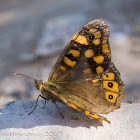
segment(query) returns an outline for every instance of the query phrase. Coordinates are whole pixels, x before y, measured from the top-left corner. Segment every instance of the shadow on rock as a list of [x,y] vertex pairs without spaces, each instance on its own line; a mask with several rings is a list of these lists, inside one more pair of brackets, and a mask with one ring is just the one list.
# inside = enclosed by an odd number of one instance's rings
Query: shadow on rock
[[45,109],[41,108],[44,106],[44,101],[42,100],[38,101],[38,105],[34,112],[32,114],[28,115],[28,113],[32,111],[32,110],[35,105],[35,101],[22,100],[18,100],[16,101],[10,102],[6,104],[2,107],[0,109],[0,129],[13,128],[31,128],[37,126],[54,125],[67,126],[75,128],[76,127],[85,127],[90,128],[90,126],[93,126],[97,128],[98,126],[102,126],[102,125],[98,120],[94,119],[90,119],[82,113],[78,111],[64,105],[60,103],[57,103],[64,117],[64,119],[63,120],[59,113],[59,112],[56,107],[52,102],[48,101]]

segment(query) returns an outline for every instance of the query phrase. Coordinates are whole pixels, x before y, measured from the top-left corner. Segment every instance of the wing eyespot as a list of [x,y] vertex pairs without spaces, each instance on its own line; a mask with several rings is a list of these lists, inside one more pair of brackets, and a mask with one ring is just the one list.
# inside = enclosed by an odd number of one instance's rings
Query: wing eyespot
[[108,85],[108,87],[112,88],[113,87],[113,83],[111,82],[109,82]]
[[117,82],[113,81],[103,81],[103,85],[105,89],[110,90],[108,91],[118,92],[119,88],[119,84]]
[[90,112],[91,115],[93,115],[95,114]]
[[91,35],[88,37],[90,41],[94,41],[92,40],[95,39],[95,36],[93,35]]
[[111,72],[107,73],[104,75],[103,74],[103,79],[106,80],[114,80],[115,78],[115,74],[113,73],[109,73]]
[[118,95],[117,93],[107,91],[105,94],[106,99],[111,103],[115,103],[117,99]]
[[107,79],[109,76],[107,73],[106,75]]
[[109,100],[110,99],[113,99],[113,95],[108,95]]

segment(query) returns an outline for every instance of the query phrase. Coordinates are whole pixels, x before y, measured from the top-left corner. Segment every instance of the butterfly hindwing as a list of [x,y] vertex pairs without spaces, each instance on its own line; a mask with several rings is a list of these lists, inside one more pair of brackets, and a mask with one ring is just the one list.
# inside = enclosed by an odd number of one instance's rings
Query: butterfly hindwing
[[[120,107],[120,100],[124,95],[124,90],[123,86],[124,86],[122,81],[121,81],[119,73],[115,73],[113,69],[114,67],[117,72],[117,70],[113,64],[112,62],[112,67],[103,75],[98,76],[100,77],[95,77],[98,79],[83,80],[76,83],[68,82],[70,83],[61,83],[57,84],[60,93],[58,94],[62,96],[67,100],[67,101],[79,107],[89,111],[91,112],[106,113],[107,113],[115,109]],[[107,75],[108,77],[105,76]],[[112,84],[111,86],[109,85]]]

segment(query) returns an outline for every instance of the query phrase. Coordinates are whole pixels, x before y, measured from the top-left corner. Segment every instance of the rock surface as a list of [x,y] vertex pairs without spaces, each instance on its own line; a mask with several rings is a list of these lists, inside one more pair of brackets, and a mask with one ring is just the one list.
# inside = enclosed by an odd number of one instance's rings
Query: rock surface
[[36,101],[22,100],[18,100],[16,101],[10,102],[6,104],[0,108],[0,139],[15,139],[40,139],[63,140],[78,140],[76,139],[85,140],[85,139],[92,140],[94,139],[99,140],[105,139],[103,140],[125,140],[123,139],[132,140],[132,139],[139,140],[140,138],[140,104],[122,104],[121,108],[103,116],[107,117],[111,122],[111,124],[104,122],[101,124],[96,120],[91,120],[81,113],[73,109],[63,105],[59,103],[57,103],[59,107],[65,118],[64,121],[60,116],[58,111],[54,104],[50,102],[47,102],[46,109],[42,109],[44,101],[39,99],[38,106],[34,112],[30,115],[27,114],[33,109]]

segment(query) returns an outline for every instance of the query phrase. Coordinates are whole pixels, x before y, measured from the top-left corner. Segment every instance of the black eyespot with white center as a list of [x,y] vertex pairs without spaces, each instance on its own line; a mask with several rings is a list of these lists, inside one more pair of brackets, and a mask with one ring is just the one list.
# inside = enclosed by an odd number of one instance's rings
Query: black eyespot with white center
[[91,40],[95,39],[95,36],[94,35],[90,35],[89,38],[89,40],[93,41]]
[[108,87],[112,88],[113,87],[113,83],[109,82],[108,85]]
[[113,95],[109,95],[108,97],[109,99],[113,99]]

